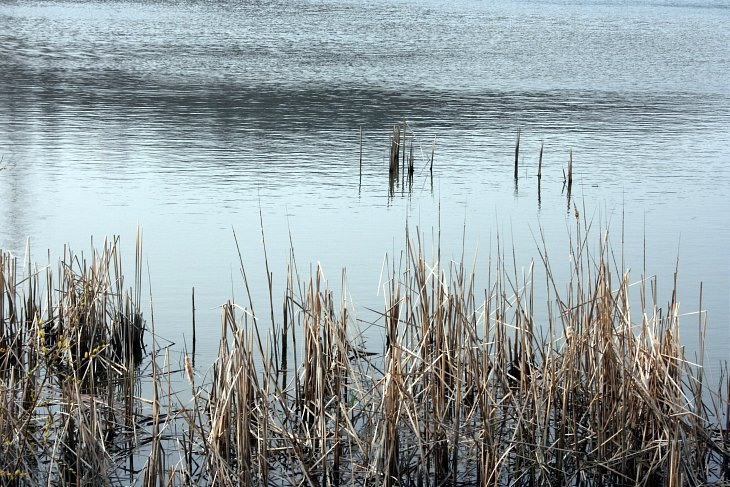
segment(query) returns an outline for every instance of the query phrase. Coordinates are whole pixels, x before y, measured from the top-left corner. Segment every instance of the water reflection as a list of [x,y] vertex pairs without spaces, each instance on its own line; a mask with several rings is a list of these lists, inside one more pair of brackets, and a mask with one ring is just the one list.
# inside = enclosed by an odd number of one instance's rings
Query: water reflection
[[29,168],[14,163],[12,155],[8,157],[4,153],[0,165],[0,198],[3,202],[2,221],[0,226],[3,230],[0,234],[0,249],[10,249],[18,251],[25,247],[26,240],[30,233],[31,228],[27,221],[33,217],[28,213],[32,208],[30,192],[31,188],[29,181]]
[[[574,200],[584,198],[609,215],[625,204],[636,235],[645,231],[637,221],[650,220],[656,262],[675,261],[677,235],[682,232],[689,278],[710,283],[707,301],[717,305],[720,322],[727,322],[727,263],[722,251],[730,242],[726,217],[728,166],[730,99],[726,81],[730,60],[726,32],[726,11],[720,9],[545,3],[458,2],[450,4],[334,1],[282,3],[274,0],[262,2],[145,2],[131,6],[114,2],[9,2],[0,6],[0,87],[0,152],[11,157],[8,170],[0,172],[0,196],[5,204],[0,230],[0,244],[18,250],[30,235],[40,248],[58,249],[66,240],[133,230],[138,222],[146,223],[152,261],[157,263],[159,316],[169,324],[190,319],[179,308],[193,284],[200,288],[200,329],[217,330],[216,304],[229,293],[230,227],[258,228],[259,210],[272,222],[272,246],[289,241],[290,229],[307,258],[350,268],[358,300],[372,291],[383,256],[410,217],[425,225],[458,221],[454,215],[467,214],[474,240],[485,244],[498,224],[511,225],[516,241],[532,243],[532,231],[540,225],[563,230]],[[407,120],[407,131],[393,167],[390,149],[393,125]],[[564,171],[573,150],[578,168],[572,182]],[[443,229],[458,243],[463,227]],[[258,256],[258,238],[243,250]],[[521,136],[517,159],[514,136],[519,126]],[[200,355],[217,344],[199,344]],[[715,240],[702,237],[711,227]]]
[[[580,137],[640,140],[646,152],[660,148],[680,134],[682,138],[701,133],[730,118],[725,97],[688,94],[578,92],[499,92],[475,94],[419,90],[406,95],[386,89],[329,87],[271,88],[219,82],[191,85],[170,80],[151,80],[122,73],[85,75],[31,70],[16,66],[0,74],[0,103],[7,108],[0,113],[0,128],[19,148],[38,144],[29,138],[43,137],[47,146],[65,145],[65,152],[80,153],[87,149],[83,141],[96,141],[110,150],[103,162],[123,168],[130,155],[118,156],[123,144],[131,144],[148,163],[192,173],[203,165],[207,171],[241,164],[280,176],[293,170],[296,175],[321,168],[320,161],[333,153],[342,154],[344,132],[350,132],[351,148],[357,147],[356,137],[359,126],[368,134],[383,133],[384,121],[397,120],[405,116],[419,129],[416,149],[428,151],[427,140],[435,135],[448,144],[457,136],[462,142],[451,147],[450,152],[467,153],[505,145],[504,130],[521,124],[529,134],[570,133],[580,126]],[[297,166],[279,162],[284,154],[287,160],[297,159]],[[581,139],[572,142],[584,149]]]

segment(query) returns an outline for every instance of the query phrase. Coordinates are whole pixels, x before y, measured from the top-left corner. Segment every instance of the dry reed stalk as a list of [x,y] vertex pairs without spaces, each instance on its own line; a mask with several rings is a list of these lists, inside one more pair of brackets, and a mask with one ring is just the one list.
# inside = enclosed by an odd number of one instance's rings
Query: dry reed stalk
[[391,137],[391,142],[389,162],[389,176],[392,178],[398,178],[399,163],[401,144],[401,131],[399,125],[394,125],[393,130]]
[[570,193],[572,186],[572,180],[573,180],[572,176],[573,170],[572,172],[573,167],[572,154],[572,149],[570,149],[569,156],[568,168],[567,183],[568,193]]
[[403,130],[403,134],[402,151],[401,149],[402,157],[402,165],[405,170],[406,164],[406,158],[407,136],[407,123],[405,118],[404,117],[402,124]]
[[[121,462],[115,452],[143,448],[148,456],[140,483],[148,485],[343,485],[373,483],[389,485],[581,485],[699,485],[728,475],[728,393],[708,387],[703,369],[686,360],[678,337],[680,316],[675,288],[668,306],[659,306],[655,281],[641,309],[631,309],[630,274],[616,263],[607,231],[597,236],[577,210],[568,278],[557,281],[544,246],[539,249],[542,266],[529,266],[521,276],[499,238],[495,258],[490,260],[487,289],[476,290],[476,269],[467,270],[463,260],[443,265],[438,239],[428,260],[420,234],[413,241],[407,233],[405,253],[395,262],[387,260],[384,310],[379,322],[386,336],[382,354],[369,351],[344,297],[346,278],[342,275],[342,298],[338,305],[319,268],[303,283],[296,274],[293,259],[288,268],[282,316],[270,313],[271,325],[261,326],[251,303],[244,309],[230,302],[222,307],[220,350],[209,378],[198,385],[187,356],[181,369],[192,385],[192,399],[184,404],[176,402],[169,353],[166,373],[156,365],[156,347],[150,364],[151,412],[144,413],[137,392],[139,376],[111,347],[89,348],[81,340],[97,344],[111,334],[107,320],[123,299],[106,272],[117,258],[101,251],[87,261],[75,257],[60,268],[63,286],[31,267],[29,279],[20,278],[16,260],[4,254],[0,260],[2,327],[0,430],[3,439],[14,438],[1,452],[4,471],[36,483],[56,478],[71,484],[93,477],[113,483]],[[535,278],[543,273],[547,299],[542,313],[535,304]],[[134,296],[120,309],[133,315],[140,309]],[[266,263],[270,300],[274,281]],[[38,426],[48,416],[49,436]],[[46,401],[59,391],[57,407]],[[119,387],[107,379],[119,373]],[[181,450],[177,462],[170,460],[176,448]],[[700,334],[707,327],[700,314]]]
[[192,349],[193,361],[195,360],[196,352],[196,318],[195,295],[195,289],[193,286],[191,293],[192,322]]
[[517,180],[518,178],[518,167],[519,159],[520,137],[520,129],[518,126],[517,132],[515,148],[514,167],[514,179]]
[[435,146],[436,138],[434,135],[434,139],[432,143],[432,147],[431,156],[429,162],[429,172],[432,173],[433,171],[433,165],[435,154]]
[[363,144],[363,138],[362,125],[360,125],[359,130],[359,169],[360,179],[362,176],[362,166]]

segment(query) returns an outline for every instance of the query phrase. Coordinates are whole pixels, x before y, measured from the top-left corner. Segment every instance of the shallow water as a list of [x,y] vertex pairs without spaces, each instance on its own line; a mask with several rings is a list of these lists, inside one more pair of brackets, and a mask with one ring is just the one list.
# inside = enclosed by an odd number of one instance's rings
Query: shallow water
[[[556,267],[568,266],[568,231],[574,227],[573,204],[596,224],[609,224],[617,244],[624,226],[626,260],[636,281],[644,268],[660,282],[660,303],[667,302],[678,257],[681,309],[690,314],[698,309],[699,282],[703,282],[703,307],[709,312],[707,353],[712,363],[726,359],[730,349],[728,183],[730,172],[730,5],[726,2],[360,2],[330,1],[195,2],[0,2],[0,247],[23,256],[28,237],[35,261],[60,254],[65,243],[80,251],[89,248],[89,237],[118,234],[132,257],[136,225],[142,226],[157,329],[179,349],[190,342],[190,288],[196,287],[199,364],[215,358],[219,328],[219,305],[231,296],[245,302],[232,228],[236,231],[259,309],[268,303],[259,221],[262,215],[275,290],[283,289],[290,233],[301,272],[320,261],[332,287],[339,288],[341,267],[347,267],[348,291],[361,310],[382,304],[378,288],[384,253],[397,254],[403,246],[405,223],[418,226],[429,236],[440,225],[445,257],[460,259],[464,229],[467,257],[479,249],[478,273],[486,274],[486,259],[498,233],[515,248],[518,267],[538,257],[534,236],[542,226]],[[414,187],[389,194],[386,162],[392,125],[406,117],[416,134]],[[570,149],[575,169],[571,204],[561,189]],[[688,315],[683,335],[690,351],[696,348],[697,315]],[[522,130],[520,179],[512,180],[516,128]],[[535,176],[540,141],[546,145],[540,194]],[[435,138],[435,159],[432,179],[426,165]],[[359,128],[363,134],[361,171]]]

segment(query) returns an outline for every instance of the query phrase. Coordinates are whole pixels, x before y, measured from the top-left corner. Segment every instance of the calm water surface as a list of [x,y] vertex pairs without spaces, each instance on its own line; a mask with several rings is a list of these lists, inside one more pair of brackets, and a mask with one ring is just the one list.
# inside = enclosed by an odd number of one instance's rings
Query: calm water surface
[[[727,358],[729,349],[730,185],[730,2],[591,2],[287,1],[18,2],[2,0],[0,10],[0,247],[22,255],[29,237],[34,260],[46,260],[46,248],[58,256],[66,242],[78,250],[88,249],[90,236],[121,235],[123,246],[133,255],[135,227],[142,225],[157,329],[180,350],[190,334],[190,289],[197,288],[200,363],[215,357],[219,328],[219,305],[231,296],[244,301],[232,229],[236,230],[260,310],[267,302],[258,215],[262,213],[275,289],[282,290],[290,231],[301,271],[321,261],[332,287],[339,288],[340,268],[348,267],[349,292],[366,320],[366,307],[379,307],[378,286],[383,256],[403,249],[405,221],[428,233],[440,225],[445,257],[460,259],[465,223],[467,256],[479,251],[478,272],[486,274],[486,259],[498,233],[516,249],[518,267],[538,256],[533,234],[543,227],[555,268],[568,267],[568,233],[575,219],[561,185],[571,148],[576,172],[572,198],[585,216],[610,227],[618,243],[624,222],[626,259],[635,280],[640,278],[646,238],[646,267],[660,282],[660,302],[667,302],[677,256],[683,312],[697,311],[699,284],[704,283],[703,308],[708,309],[710,341],[706,349],[713,364]],[[389,194],[386,161],[390,128],[405,117],[416,133],[416,171],[412,189]],[[522,163],[517,186],[512,173],[515,130],[522,129]],[[688,315],[682,335],[690,350],[696,345],[697,315]],[[535,176],[540,141],[546,144],[540,197]],[[436,155],[432,180],[425,166],[434,138]],[[359,129],[363,131],[362,174],[359,168]],[[374,326],[370,332],[376,341],[383,331]]]

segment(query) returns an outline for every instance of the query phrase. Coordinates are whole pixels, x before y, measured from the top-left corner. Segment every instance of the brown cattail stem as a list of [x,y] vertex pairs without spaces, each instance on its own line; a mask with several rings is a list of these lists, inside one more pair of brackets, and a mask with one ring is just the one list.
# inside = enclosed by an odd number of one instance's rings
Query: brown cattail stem
[[519,158],[520,136],[520,130],[518,127],[517,132],[517,136],[515,149],[514,170],[514,178],[518,180],[518,168]]
[[569,157],[568,170],[568,192],[570,192],[572,185],[572,165],[573,167],[572,160],[572,149],[570,149]]
[[429,171],[432,173],[434,157],[435,153],[435,144],[436,138],[435,136],[432,145],[432,151],[430,160],[430,164]]
[[196,339],[196,324],[195,301],[195,291],[193,286],[192,291],[192,348],[193,362],[195,361]]
[[359,166],[360,178],[362,175],[362,163],[363,147],[363,143],[362,124],[359,129],[359,146],[360,150],[359,157]]

